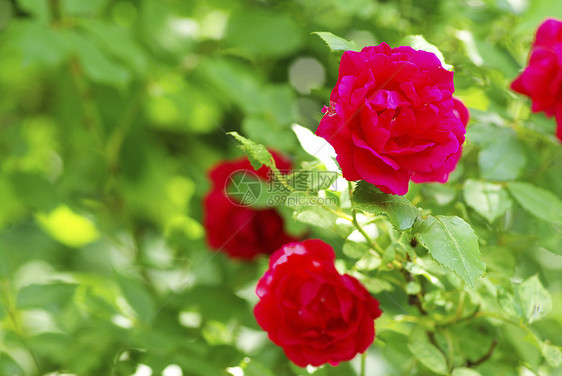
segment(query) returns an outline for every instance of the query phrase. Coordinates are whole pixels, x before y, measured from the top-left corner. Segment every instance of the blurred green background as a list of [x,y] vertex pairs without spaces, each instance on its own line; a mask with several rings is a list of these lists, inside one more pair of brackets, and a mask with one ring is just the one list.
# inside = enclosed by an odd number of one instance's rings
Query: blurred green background
[[[205,244],[201,199],[210,186],[205,173],[215,162],[242,155],[223,131],[237,131],[257,142],[290,155],[297,161],[306,158],[289,126],[294,122],[315,130],[336,79],[339,60],[312,31],[329,31],[365,46],[386,42],[396,47],[405,36],[418,33],[440,48],[449,64],[454,65],[457,94],[473,112],[473,126],[460,170],[480,169],[483,175],[497,173],[477,164],[477,151],[486,148],[490,134],[506,140],[505,148],[521,154],[506,170],[520,175],[524,164],[531,170],[549,157],[558,166],[532,178],[562,196],[562,177],[558,149],[551,147],[540,158],[525,150],[553,137],[553,122],[540,115],[533,116],[531,144],[519,145],[526,136],[491,132],[489,127],[513,116],[528,117],[528,105],[505,89],[525,63],[535,28],[547,15],[562,15],[562,2],[541,0],[322,0],[130,0],[0,0],[0,347],[0,375],[132,375],[182,375],[229,375],[239,371],[226,370],[246,362],[246,376],[299,375],[303,371],[289,364],[280,349],[269,343],[253,319],[254,286],[267,261],[250,264],[230,261],[223,255],[209,252]],[[550,254],[544,262],[530,261],[531,273],[540,270],[551,280],[550,291],[561,298],[560,259]],[[324,372],[335,375],[355,375],[356,365],[347,364]],[[396,374],[389,365],[372,370],[373,375]],[[503,375],[518,374],[515,367],[505,366]],[[447,193],[430,191],[425,195],[441,197]]]

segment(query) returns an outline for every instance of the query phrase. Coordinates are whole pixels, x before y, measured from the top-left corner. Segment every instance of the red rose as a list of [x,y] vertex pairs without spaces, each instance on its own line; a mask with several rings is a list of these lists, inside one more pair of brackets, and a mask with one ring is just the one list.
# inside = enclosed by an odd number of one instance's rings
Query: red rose
[[358,353],[364,352],[374,340],[375,331],[374,320],[382,314],[379,304],[355,278],[348,275],[341,275],[335,270],[333,249],[321,240],[314,239],[285,245],[271,256],[268,270],[258,283],[256,292],[260,299],[254,310],[259,325],[266,331],[273,342],[283,348],[288,358],[301,367],[308,365],[318,366],[327,362],[336,366],[339,362],[350,360]]
[[384,192],[402,195],[407,193],[409,180],[416,182],[426,182],[430,181],[445,182],[460,158],[469,113],[462,103],[453,99],[453,73],[443,68],[439,59],[432,53],[405,47],[391,48],[383,42],[380,46],[364,48],[361,52],[348,51],[343,54],[340,65],[338,81],[330,96],[330,107],[323,110],[324,114],[316,134],[326,139],[334,148],[344,177],[348,180],[364,180],[375,185]]
[[532,112],[544,112],[549,117],[556,116],[557,126],[557,136],[562,142],[562,22],[554,19],[548,19],[537,30],[536,37],[531,50],[529,64],[521,74],[511,83],[511,89],[515,91],[530,97],[532,100]]
[[[263,180],[267,180],[270,169],[264,166],[255,172],[247,158],[242,158],[234,161],[223,162],[213,168],[209,174],[213,184],[211,190],[204,199],[204,224],[206,231],[208,245],[213,249],[225,251],[230,257],[251,260],[259,254],[271,254],[283,244],[297,240],[285,233],[283,218],[273,209],[257,209],[246,207],[236,203],[236,197],[227,197],[226,190],[231,178],[234,173],[248,171],[253,175]],[[289,162],[276,153],[272,153],[276,162],[277,167],[281,170],[288,170],[292,167]]]

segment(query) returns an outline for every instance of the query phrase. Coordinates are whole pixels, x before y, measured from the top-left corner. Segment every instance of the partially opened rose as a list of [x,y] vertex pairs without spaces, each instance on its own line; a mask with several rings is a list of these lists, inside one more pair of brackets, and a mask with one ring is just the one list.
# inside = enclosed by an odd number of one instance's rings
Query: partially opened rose
[[257,285],[257,294],[260,299],[254,310],[259,325],[266,331],[273,342],[283,348],[288,358],[301,367],[309,365],[318,366],[328,362],[333,365],[352,359],[356,354],[364,352],[373,341],[375,333],[374,320],[382,314],[379,304],[355,278],[348,275],[340,275],[335,268],[334,263],[335,256],[332,247],[320,240],[312,239],[297,243],[287,244],[273,254],[270,259],[269,268]]
[[[220,163],[211,170],[209,176],[212,182],[212,189],[206,196],[204,200],[204,224],[208,245],[213,249],[227,253],[230,257],[250,260],[261,254],[270,254],[287,242],[296,241],[296,239],[286,233],[283,219],[273,208],[263,209],[256,209],[245,206],[241,203],[237,203],[237,197],[228,197],[228,185],[234,174],[247,171],[253,176],[265,181],[268,177],[269,169],[265,166],[255,171],[246,157],[240,159]],[[278,168],[282,170],[288,170],[292,167],[289,162],[277,153],[272,153]]]
[[555,116],[557,123],[557,130],[556,135],[562,143],[562,21],[553,19],[548,19],[538,28],[535,40],[532,46],[529,63],[521,75],[512,82],[511,87],[516,92],[529,96],[532,100],[532,112],[543,112],[549,117]]
[[468,114],[466,107],[452,96],[454,91],[453,73],[443,68],[435,54],[406,47],[391,48],[383,42],[380,46],[366,47],[360,52],[348,51],[343,54],[340,65],[338,81],[330,96],[330,107],[324,109],[324,115],[316,132],[334,147],[344,177],[349,181],[364,180],[375,185],[384,192],[402,195],[407,194],[409,181],[420,182],[445,182],[460,158]]

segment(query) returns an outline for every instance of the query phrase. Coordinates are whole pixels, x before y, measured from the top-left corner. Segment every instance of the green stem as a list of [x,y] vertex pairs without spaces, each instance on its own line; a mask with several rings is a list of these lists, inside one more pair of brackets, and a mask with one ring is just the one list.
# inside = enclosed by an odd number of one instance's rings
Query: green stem
[[336,210],[335,210],[324,204],[320,204],[321,207],[326,210],[340,218],[353,222],[353,218],[346,214],[346,213]]
[[370,237],[359,223],[357,219],[357,214],[355,210],[352,210],[352,222],[353,224],[366,240],[368,245],[377,252],[381,255],[385,254],[384,253],[384,250],[375,242]]
[[[361,234],[365,239],[367,243],[370,247],[381,255],[385,253],[383,249],[367,234],[363,228],[359,223],[357,219],[357,214],[356,210],[352,208],[352,222],[355,227]],[[348,182],[348,187],[350,198],[352,195],[352,187],[351,182]]]
[[366,361],[367,353],[366,351],[362,354],[361,355],[361,371],[360,376],[366,376]]

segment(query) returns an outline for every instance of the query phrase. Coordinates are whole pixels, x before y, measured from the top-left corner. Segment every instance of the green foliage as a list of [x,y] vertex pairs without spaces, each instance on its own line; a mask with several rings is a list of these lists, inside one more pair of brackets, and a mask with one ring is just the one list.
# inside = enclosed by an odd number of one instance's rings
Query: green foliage
[[484,274],[485,269],[485,265],[480,259],[480,252],[478,244],[478,240],[472,228],[465,221],[458,217],[440,216],[429,216],[428,218],[418,221],[414,230],[422,245],[426,247],[434,259],[451,270],[461,277],[473,288],[477,279]]
[[552,303],[550,294],[542,285],[537,275],[536,275],[526,280],[519,285],[517,290],[522,313],[524,318],[530,323],[537,321],[545,317],[552,310]]
[[385,194],[373,185],[361,180],[358,184],[352,195],[352,205],[357,209],[376,214],[384,213],[387,214],[393,226],[398,230],[405,230],[411,228],[419,215],[419,211],[405,198],[401,196]]
[[531,214],[536,217],[545,221],[560,225],[562,225],[562,201],[552,193],[545,189],[534,186],[530,183],[518,182],[510,182],[507,186],[511,194],[520,205]]
[[447,362],[445,356],[428,340],[423,331],[420,331],[412,335],[408,348],[414,357],[423,365],[438,375],[446,375],[448,372]]
[[325,42],[332,52],[337,52],[342,51],[344,52],[349,50],[354,51],[358,51],[359,49],[357,45],[353,41],[349,41],[334,34],[329,32],[313,32],[317,35]]
[[262,145],[254,142],[240,135],[236,132],[230,132],[229,134],[239,142],[240,142],[240,147],[248,157],[252,165],[256,170],[260,168],[264,165],[270,168],[275,168],[275,162],[272,156],[266,148]]
[[468,205],[474,209],[491,223],[493,223],[495,219],[505,214],[512,207],[512,202],[506,191],[501,185],[469,179],[465,181],[463,188],[464,197]]

